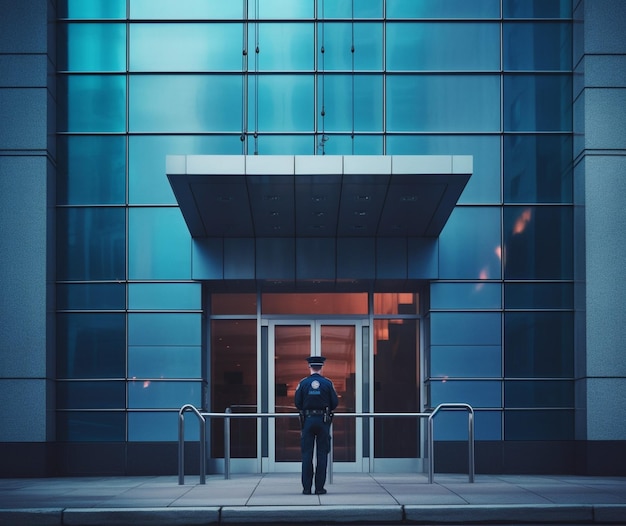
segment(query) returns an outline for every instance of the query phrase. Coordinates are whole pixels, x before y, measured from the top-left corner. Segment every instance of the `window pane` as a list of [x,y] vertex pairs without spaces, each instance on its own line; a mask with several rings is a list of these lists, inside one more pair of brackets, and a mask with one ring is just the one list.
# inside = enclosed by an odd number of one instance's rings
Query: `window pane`
[[195,0],[176,1],[168,0],[130,0],[130,16],[134,19],[163,19],[167,20],[186,19],[202,19],[237,18],[241,19],[243,15],[243,3],[240,1],[217,1]]
[[[253,60],[254,55],[255,31],[258,31],[259,52],[258,57],[258,67],[254,66],[256,70],[265,71],[279,71],[312,70],[314,65],[315,49],[313,45],[314,24],[310,23],[262,23],[257,25],[249,24],[249,61]],[[241,65],[241,59],[236,63]],[[285,45],[286,41],[290,44]]]
[[91,313],[71,314],[59,314],[57,316],[57,378],[120,378],[125,376],[126,348],[125,314],[95,314]]
[[410,23],[387,23],[386,28],[386,65],[388,70],[423,71],[449,70],[466,71],[471,70],[500,71],[500,23],[454,23],[432,22],[424,23],[412,22]]
[[126,412],[87,412],[73,411],[71,412],[57,412],[57,436],[59,441],[64,442],[125,442],[126,420]]
[[505,376],[515,378],[533,377],[537,378],[544,377],[566,378],[572,376],[574,371],[573,322],[573,312],[526,312],[514,313],[510,312],[505,314]]
[[56,298],[58,310],[124,310],[126,307],[126,286],[122,283],[93,283],[89,284],[61,284],[57,285],[57,294]]
[[126,0],[66,0],[58,2],[58,16],[61,18],[92,18],[96,19],[113,18],[126,18]]
[[311,293],[291,294],[267,293],[262,295],[262,314],[368,314],[368,293],[321,293],[317,294]]
[[81,75],[79,76],[61,76],[58,81],[60,98],[58,108],[58,121],[59,131],[82,132],[125,132],[125,120],[126,80],[124,75],[106,75],[101,76],[89,75]]
[[[128,414],[128,440],[140,442],[154,442],[161,441],[176,442],[178,439],[178,411],[160,412],[155,411],[145,412],[133,411]],[[187,414],[188,416],[184,420],[184,432],[185,440],[194,441],[199,441],[199,421],[194,415]]]
[[471,76],[439,75],[418,76],[414,75],[387,76],[387,128],[391,131],[423,131],[427,132],[450,131],[498,131],[500,127],[500,80],[498,75]]
[[174,284],[154,283],[131,283],[129,286],[129,309],[138,310],[199,310],[202,308],[201,303],[201,283],[178,283]]
[[113,382],[109,381],[89,382],[58,382],[56,391],[57,401],[57,408],[62,409],[125,409],[126,405],[125,382],[121,381]]
[[239,294],[215,293],[211,295],[211,314],[215,315],[226,314],[248,314],[255,315],[257,311],[257,307],[256,294]]
[[503,14],[505,18],[570,18],[572,15],[572,0],[503,0]]
[[505,279],[573,279],[573,227],[572,208],[560,206],[528,206],[524,207],[504,207],[504,240],[506,257],[505,266]]
[[563,410],[527,411],[505,411],[505,440],[574,440],[574,410]]
[[334,0],[331,2],[318,2],[318,17],[323,19],[338,18],[350,18],[354,16],[354,18],[382,18],[383,14],[383,0],[360,0],[356,2],[353,0]]
[[128,346],[154,345],[193,346],[201,345],[201,329],[202,315],[193,313],[135,313],[128,315]]
[[[264,0],[256,3],[258,7],[258,17],[262,19],[276,19],[299,18],[314,18],[314,3],[309,0]],[[254,14],[254,3],[249,0],[249,12]]]
[[505,23],[503,27],[503,61],[505,70],[546,70],[567,71],[572,69],[572,28],[571,23],[527,23]]
[[531,75],[504,75],[504,131],[572,131],[572,78],[570,74],[558,75]]
[[501,352],[501,346],[486,346],[482,345],[474,346],[430,346],[430,376],[435,378],[474,377],[502,377],[501,365],[502,361]]
[[501,296],[501,285],[493,283],[438,283],[436,282],[431,284],[431,309],[500,309],[502,305]]
[[507,408],[570,407],[574,407],[574,388],[573,381],[554,381],[539,380],[535,381],[505,381],[505,403]]
[[313,155],[316,151],[315,137],[311,135],[260,135],[255,139],[251,133],[248,137],[248,152],[251,156],[252,154],[273,155]]
[[[312,131],[314,120],[314,77],[310,75],[261,75],[257,77],[250,77],[249,84],[249,119],[248,126],[251,131],[256,129],[256,115],[258,111],[258,131]],[[255,84],[258,80],[258,109],[256,103]]]
[[382,131],[383,125],[383,114],[382,101],[383,81],[381,76],[360,75],[353,78],[347,75],[328,75],[318,78],[318,107],[324,110],[325,116],[318,115],[318,129],[330,132],[337,131],[350,132],[354,127],[354,131]]
[[501,313],[453,313],[431,312],[431,345],[493,345],[497,346],[501,345]]
[[439,265],[440,279],[500,279],[501,272],[500,211],[496,208],[467,208],[457,207],[452,213],[439,238]]
[[130,29],[130,71],[137,71],[171,72],[190,71],[201,71],[242,70],[243,25],[232,23],[217,24],[183,23],[178,24],[170,23],[148,24],[131,24]]
[[[353,69],[357,71],[368,70],[382,70],[383,66],[382,54],[383,34],[383,27],[382,23],[362,22],[348,23],[336,22],[319,24],[318,31],[318,62],[320,70],[325,71],[340,70],[349,71]],[[354,53],[351,49],[354,38]],[[324,52],[321,52],[323,42]]]
[[500,191],[501,186],[500,181],[501,170],[500,141],[499,136],[459,135],[391,135],[387,136],[387,155],[448,155],[452,152],[457,155],[473,155],[473,173],[460,198],[458,203],[500,203],[501,198]]
[[153,409],[166,408],[179,408],[186,404],[191,404],[197,407],[201,407],[202,403],[202,386],[201,382],[183,382],[148,380],[133,380],[128,382],[128,408],[149,408]]
[[203,136],[193,135],[171,136],[129,136],[129,203],[134,204],[177,204],[165,172],[165,159],[167,155],[232,154],[242,154],[242,144],[239,133],[229,136]]
[[59,208],[57,212],[57,275],[60,280],[125,280],[125,212],[123,208]]
[[464,0],[386,0],[387,13],[387,17],[392,18],[476,18],[480,17],[487,18],[498,18],[500,15],[499,0],[474,0],[470,1]]
[[432,408],[443,403],[466,403],[470,405],[474,408],[479,407],[485,407],[498,408],[502,407],[501,381],[486,381],[442,380],[442,381],[431,379],[430,386],[431,402]]
[[373,306],[374,314],[379,315],[396,315],[401,314],[406,315],[419,314],[419,295],[412,293],[374,293]]
[[133,378],[201,378],[201,346],[128,346],[128,377]]
[[122,24],[72,23],[59,25],[59,49],[64,51],[58,54],[58,69],[72,71],[118,71],[122,72],[126,71],[126,25]]
[[209,76],[189,75],[180,76],[146,75],[131,75],[129,103],[130,107],[130,131],[185,132],[240,131],[242,120],[242,78],[238,75]]
[[509,283],[505,284],[505,309],[573,309],[574,305],[574,285],[570,283]]
[[178,208],[134,208],[129,210],[129,273],[130,279],[191,279],[191,238],[187,227]]
[[317,154],[338,155],[383,155],[383,139],[382,135],[357,135],[348,134],[344,135],[328,133],[324,135],[327,139],[324,143],[322,148],[321,139],[318,144],[317,149]]
[[[434,439],[438,441],[451,441],[468,440],[468,416],[467,412],[461,411],[442,411],[436,417],[434,421]],[[475,440],[502,440],[502,413],[499,411],[479,411],[474,411],[474,430]]]
[[504,135],[504,202],[510,202],[573,203],[572,137],[568,135]]
[[58,159],[57,204],[125,204],[126,160],[126,144],[124,136],[59,136],[57,142]]

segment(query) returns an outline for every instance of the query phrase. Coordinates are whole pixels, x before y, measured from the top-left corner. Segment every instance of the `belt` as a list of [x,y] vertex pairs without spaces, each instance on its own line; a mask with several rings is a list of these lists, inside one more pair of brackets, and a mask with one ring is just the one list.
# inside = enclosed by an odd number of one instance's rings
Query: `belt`
[[306,416],[317,415],[323,415],[325,414],[325,410],[321,409],[313,409],[311,410],[305,410],[304,412]]

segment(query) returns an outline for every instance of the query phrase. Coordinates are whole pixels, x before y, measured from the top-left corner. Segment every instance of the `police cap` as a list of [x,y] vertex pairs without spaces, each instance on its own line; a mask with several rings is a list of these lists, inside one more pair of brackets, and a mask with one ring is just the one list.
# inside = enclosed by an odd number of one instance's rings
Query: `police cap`
[[325,357],[319,356],[311,356],[306,359],[309,365],[312,366],[323,366],[326,359]]

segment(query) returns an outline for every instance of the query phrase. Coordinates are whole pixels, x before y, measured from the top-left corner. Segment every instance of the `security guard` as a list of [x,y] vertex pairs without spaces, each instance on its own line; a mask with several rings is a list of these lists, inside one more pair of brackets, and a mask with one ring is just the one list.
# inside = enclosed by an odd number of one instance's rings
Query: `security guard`
[[301,380],[295,392],[295,405],[300,413],[302,429],[301,434],[302,476],[303,494],[311,494],[313,478],[313,455],[314,445],[317,444],[315,479],[315,494],[326,494],[327,490],[323,488],[326,480],[327,462],[330,449],[330,429],[332,413],[338,404],[338,397],[332,382],[320,374],[326,358],[319,356],[306,358],[310,369],[310,375]]

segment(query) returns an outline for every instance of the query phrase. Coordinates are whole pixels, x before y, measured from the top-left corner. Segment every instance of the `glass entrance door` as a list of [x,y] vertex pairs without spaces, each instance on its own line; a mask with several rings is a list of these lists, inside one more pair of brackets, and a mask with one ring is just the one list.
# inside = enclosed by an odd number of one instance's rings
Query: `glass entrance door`
[[[294,396],[299,381],[309,373],[306,357],[322,355],[328,358],[322,373],[332,380],[339,395],[339,405],[336,412],[360,412],[361,389],[359,382],[361,365],[357,358],[362,354],[356,350],[361,349],[361,322],[351,322],[317,320],[304,322],[291,322],[273,321],[269,323],[270,366],[274,367],[269,376],[274,378],[273,390],[271,381],[269,397],[270,412],[295,413]],[[300,469],[300,425],[297,418],[276,418],[270,428],[270,471],[295,471]],[[333,443],[334,469],[338,471],[354,471],[361,462],[362,452],[359,446],[362,442],[360,424],[352,418],[336,417],[333,424]]]

